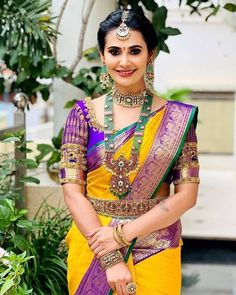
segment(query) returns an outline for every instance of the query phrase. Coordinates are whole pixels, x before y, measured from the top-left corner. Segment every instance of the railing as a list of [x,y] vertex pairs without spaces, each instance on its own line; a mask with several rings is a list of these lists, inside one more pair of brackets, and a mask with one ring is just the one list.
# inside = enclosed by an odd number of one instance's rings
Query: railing
[[[23,93],[18,93],[14,96],[13,101],[14,105],[16,106],[16,110],[14,112],[14,126],[9,128],[1,129],[0,132],[0,137],[1,139],[3,135],[7,133],[14,133],[16,132],[25,130],[26,123],[25,112],[25,108],[28,107],[28,96]],[[19,180],[26,175],[26,167],[17,165],[15,173],[15,186],[19,192],[19,195],[24,196],[25,194],[25,188],[24,183]],[[21,160],[26,159],[26,153],[22,152],[21,153],[17,147],[20,144],[17,142],[15,142],[14,152],[14,156],[16,160]],[[17,201],[17,207],[20,208],[25,208],[25,203],[23,198],[22,198],[18,200]]]

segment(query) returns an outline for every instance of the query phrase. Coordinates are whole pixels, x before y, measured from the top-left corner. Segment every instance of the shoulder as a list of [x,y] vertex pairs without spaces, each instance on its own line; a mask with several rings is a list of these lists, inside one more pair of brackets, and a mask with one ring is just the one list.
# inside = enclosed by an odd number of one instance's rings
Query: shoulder
[[198,107],[197,106],[190,104],[178,101],[168,101],[168,103],[171,107],[172,106],[183,108],[190,109],[196,109],[197,111]]

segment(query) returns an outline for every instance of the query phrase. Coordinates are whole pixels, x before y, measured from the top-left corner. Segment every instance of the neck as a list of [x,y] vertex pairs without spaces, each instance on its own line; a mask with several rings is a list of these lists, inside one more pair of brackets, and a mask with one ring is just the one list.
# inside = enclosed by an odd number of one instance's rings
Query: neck
[[115,83],[114,86],[115,89],[119,92],[123,94],[127,93],[132,94],[136,94],[146,89],[145,83],[143,82],[138,85],[126,86],[119,85]]

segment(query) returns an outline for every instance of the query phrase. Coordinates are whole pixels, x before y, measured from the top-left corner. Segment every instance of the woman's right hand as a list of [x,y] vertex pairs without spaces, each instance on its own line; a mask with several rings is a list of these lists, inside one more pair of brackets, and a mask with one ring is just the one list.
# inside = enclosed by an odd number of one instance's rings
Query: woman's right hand
[[113,289],[117,294],[118,295],[128,295],[128,293],[126,289],[126,285],[129,283],[133,282],[132,275],[128,267],[124,261],[123,261],[114,265],[106,270],[106,274],[108,283],[112,290]]

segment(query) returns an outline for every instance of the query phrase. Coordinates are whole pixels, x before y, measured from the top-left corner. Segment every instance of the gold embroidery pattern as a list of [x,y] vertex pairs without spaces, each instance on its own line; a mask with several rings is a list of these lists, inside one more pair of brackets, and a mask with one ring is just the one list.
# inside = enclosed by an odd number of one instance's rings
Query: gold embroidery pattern
[[61,184],[66,183],[73,183],[82,185],[86,185],[86,181],[80,179],[68,178],[61,178],[60,181]]
[[90,127],[94,129],[96,131],[102,132],[104,131],[104,127],[100,124],[99,123],[96,118],[95,113],[94,107],[93,105],[90,97],[86,97],[84,100],[84,104],[85,104],[88,115],[85,117],[88,119],[88,123]]
[[182,152],[180,156],[177,160],[173,168],[173,170],[177,177],[176,178],[173,182],[176,186],[178,184],[191,182],[195,183],[199,183],[200,181],[199,176],[198,178],[199,170],[199,164],[198,160],[197,143],[195,142],[186,142],[183,147]]
[[87,196],[88,199],[98,214],[114,218],[121,218],[130,219],[138,217],[147,212],[155,206],[162,200],[166,198],[163,197],[157,197],[153,199],[143,200],[124,200],[126,199],[120,200],[110,200],[100,199],[94,198]]
[[61,148],[61,168],[71,168],[80,169],[84,171],[86,171],[87,167],[86,152],[86,148],[83,146],[79,144],[75,144],[70,143],[66,144],[63,144]]

